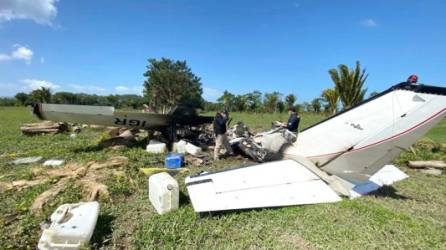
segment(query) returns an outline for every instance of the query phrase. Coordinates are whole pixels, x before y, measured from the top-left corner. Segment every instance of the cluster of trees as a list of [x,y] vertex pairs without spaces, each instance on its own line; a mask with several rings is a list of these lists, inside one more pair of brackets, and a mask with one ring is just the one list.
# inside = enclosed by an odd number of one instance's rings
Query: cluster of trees
[[[335,114],[340,108],[345,109],[349,108],[364,100],[364,96],[367,90],[363,87],[368,76],[365,72],[365,69],[361,70],[360,62],[356,62],[355,68],[351,69],[347,66],[343,64],[339,65],[338,68],[330,69],[329,74],[334,84],[333,88],[323,90],[320,96],[315,98],[311,102],[296,103],[297,99],[295,95],[291,94],[284,96],[282,93],[276,92],[262,94],[261,92],[255,91],[245,94],[235,95],[227,91],[224,92],[222,96],[217,99],[217,103],[213,103],[209,102],[205,103],[205,110],[223,110],[242,112],[282,112],[289,108],[294,108],[301,112],[316,112],[314,113],[326,112],[330,114]],[[378,94],[374,92],[370,96]]]
[[226,90],[216,103],[206,102],[202,97],[202,86],[201,79],[195,75],[185,61],[177,61],[165,58],[158,59],[148,59],[147,71],[143,74],[146,78],[144,82],[144,97],[136,95],[114,95],[102,96],[79,93],[59,92],[54,94],[47,88],[41,88],[28,93],[17,93],[15,98],[0,98],[0,105],[4,106],[19,105],[26,105],[32,102],[66,104],[99,105],[113,106],[119,108],[130,107],[136,109],[142,108],[143,104],[148,104],[150,108],[164,114],[177,105],[181,104],[204,109],[209,111],[222,110],[241,112],[282,112],[290,108],[294,108],[301,112],[326,112],[334,115],[340,109],[347,109],[363,101],[366,90],[364,84],[368,76],[357,61],[354,69],[342,64],[328,71],[334,84],[333,88],[323,90],[320,96],[309,102],[297,103],[297,97],[293,94],[284,95],[278,92],[264,93],[257,91],[239,95],[235,95]]
[[225,110],[233,112],[251,112],[260,113],[264,112],[273,113],[280,113],[286,111],[290,108],[294,108],[299,112],[313,112],[317,113],[330,111],[329,103],[323,97],[318,97],[309,102],[297,103],[297,97],[293,94],[284,95],[279,92],[273,92],[264,94],[259,91],[255,91],[245,94],[235,95],[227,91],[225,91],[222,96],[218,98],[216,103],[210,102],[205,102],[205,110],[212,111],[221,110]]
[[34,90],[29,94],[21,92],[16,94],[14,98],[0,98],[0,106],[9,106],[28,105],[32,103],[46,103],[67,104],[88,105],[109,106],[113,106],[117,108],[128,108],[141,109],[145,101],[142,96],[134,95],[110,95],[106,96],[94,95],[82,93],[59,92],[52,94],[49,88],[42,87],[42,88]]
[[226,90],[221,97],[218,98],[217,103],[206,103],[205,110],[224,110],[242,112],[282,112],[286,109],[290,107],[295,107],[296,98],[293,94],[287,95],[283,100],[283,95],[278,92],[267,93],[263,94],[259,91],[255,91],[245,94],[239,95],[235,95]]
[[216,103],[209,102],[205,103],[205,109],[210,111],[221,110],[226,110],[234,112],[282,112],[289,108],[296,108],[296,96],[292,94],[287,95],[283,99],[283,94],[278,92],[265,93],[265,94],[259,91],[254,91],[249,93],[238,95],[233,94],[226,90],[221,97],[219,97]]

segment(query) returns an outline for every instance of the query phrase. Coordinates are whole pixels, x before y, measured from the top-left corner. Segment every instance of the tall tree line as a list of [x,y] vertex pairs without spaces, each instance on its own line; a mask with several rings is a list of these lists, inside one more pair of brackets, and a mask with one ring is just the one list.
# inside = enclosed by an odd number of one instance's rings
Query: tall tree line
[[146,101],[143,96],[133,95],[108,95],[104,96],[81,93],[59,92],[52,94],[50,89],[42,87],[42,88],[31,91],[33,92],[27,93],[21,92],[16,94],[14,98],[0,98],[0,106],[23,106],[35,103],[48,103],[63,104],[86,105],[109,106],[113,106],[116,108],[127,108],[140,109]]

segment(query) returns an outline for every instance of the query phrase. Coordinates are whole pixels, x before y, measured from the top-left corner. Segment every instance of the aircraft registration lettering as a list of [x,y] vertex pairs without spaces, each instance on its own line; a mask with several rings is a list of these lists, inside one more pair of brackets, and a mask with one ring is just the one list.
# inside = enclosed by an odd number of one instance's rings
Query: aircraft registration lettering
[[137,126],[145,127],[146,125],[146,121],[144,120],[130,119],[128,120],[124,118],[123,119],[117,118],[115,118],[115,120],[114,124],[124,126],[129,125],[127,126],[132,126],[139,127]]

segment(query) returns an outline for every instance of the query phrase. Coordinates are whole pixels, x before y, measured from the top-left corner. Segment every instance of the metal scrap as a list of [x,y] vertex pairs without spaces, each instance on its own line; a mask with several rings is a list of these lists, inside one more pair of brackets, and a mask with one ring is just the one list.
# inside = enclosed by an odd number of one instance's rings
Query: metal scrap
[[211,161],[211,157],[206,155],[197,156],[191,155],[186,155],[185,157],[185,161],[187,165],[197,166],[198,167],[202,166],[209,165]]
[[38,162],[43,159],[41,158],[43,157],[40,156],[36,157],[31,157],[19,158],[13,161],[11,162],[16,165],[25,164],[29,164]]

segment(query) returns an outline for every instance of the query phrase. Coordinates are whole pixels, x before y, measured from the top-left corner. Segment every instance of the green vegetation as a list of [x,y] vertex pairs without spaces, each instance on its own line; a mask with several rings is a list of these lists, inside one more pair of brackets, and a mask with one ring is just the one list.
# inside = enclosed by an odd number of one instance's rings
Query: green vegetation
[[335,85],[335,89],[338,94],[340,99],[342,103],[343,109],[346,109],[352,107],[362,101],[367,90],[363,88],[366,80],[368,76],[365,72],[365,69],[361,70],[360,62],[358,60],[354,69],[349,69],[349,67],[343,64],[340,64],[337,69],[330,69],[329,74],[331,78]]
[[[144,166],[160,166],[163,156],[147,154],[140,146],[121,150],[96,150],[97,141],[103,134],[102,130],[89,128],[82,131],[74,140],[68,134],[48,135],[29,137],[20,135],[19,127],[22,123],[35,121],[28,110],[22,107],[0,107],[0,181],[7,181],[32,178],[31,168],[38,165],[15,166],[8,163],[16,157],[42,156],[46,159],[61,158],[75,162],[86,162],[92,160],[104,161],[115,155],[129,156],[130,163],[122,168],[127,177],[118,177],[110,173],[106,182],[109,187],[110,199],[101,199],[101,212],[91,244],[91,248],[162,249],[189,249],[193,248],[216,249],[362,249],[378,248],[405,249],[446,249],[446,175],[431,176],[403,167],[407,159],[446,159],[446,120],[444,120],[414,147],[415,154],[406,152],[396,161],[411,178],[368,196],[353,200],[347,200],[337,203],[242,211],[200,217],[194,211],[188,199],[183,177],[202,171],[208,171],[248,164],[240,159],[227,159],[207,167],[192,167],[189,172],[175,176],[179,182],[181,190],[180,209],[164,216],[157,215],[148,200],[146,177],[139,175],[137,169]],[[73,184],[54,200],[45,205],[42,215],[30,215],[29,208],[35,197],[50,187],[51,182],[19,191],[0,191],[0,249],[34,249],[40,236],[39,223],[45,220],[58,205],[69,202],[77,202],[83,199],[82,190]],[[273,120],[286,120],[287,114],[263,114],[231,113],[234,122],[241,119],[254,130],[269,128]],[[302,127],[308,126],[324,118],[321,114],[302,113]]]
[[143,75],[148,78],[144,82],[144,94],[152,108],[161,112],[162,113],[166,113],[174,107],[179,104],[195,107],[199,107],[203,106],[201,79],[195,75],[185,61],[178,61],[165,58],[161,58],[160,60],[154,59],[149,59],[148,62],[147,70]]

